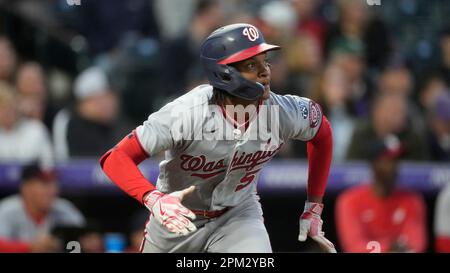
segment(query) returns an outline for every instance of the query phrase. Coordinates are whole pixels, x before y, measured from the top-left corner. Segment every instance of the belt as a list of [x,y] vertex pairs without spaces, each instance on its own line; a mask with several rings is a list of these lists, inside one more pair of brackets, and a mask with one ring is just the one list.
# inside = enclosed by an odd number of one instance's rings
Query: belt
[[202,217],[209,218],[215,218],[220,216],[224,214],[229,209],[227,206],[226,208],[219,210],[210,211],[206,210],[191,210],[195,215],[204,216]]

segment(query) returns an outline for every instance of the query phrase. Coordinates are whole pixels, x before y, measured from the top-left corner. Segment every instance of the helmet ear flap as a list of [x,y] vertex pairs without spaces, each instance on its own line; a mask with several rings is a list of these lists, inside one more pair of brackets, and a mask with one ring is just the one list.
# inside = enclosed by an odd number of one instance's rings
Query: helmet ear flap
[[235,67],[223,64],[218,64],[216,60],[202,56],[201,57],[202,61],[206,69],[207,76],[211,84],[211,85],[232,95],[243,99],[250,100],[256,100],[260,98],[264,92],[264,87],[262,84],[245,79]]
[[227,74],[222,74],[221,77],[223,81],[227,81],[227,82],[231,81],[231,77]]
[[232,81],[231,70],[230,72],[230,67],[226,65],[219,64],[219,65],[222,69],[218,71],[216,71],[216,76],[222,80],[226,82],[230,82]]

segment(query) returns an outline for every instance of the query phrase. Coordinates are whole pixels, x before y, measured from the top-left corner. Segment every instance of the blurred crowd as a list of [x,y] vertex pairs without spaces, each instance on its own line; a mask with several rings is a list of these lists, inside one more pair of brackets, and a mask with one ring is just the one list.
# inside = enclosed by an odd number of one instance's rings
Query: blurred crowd
[[[333,131],[333,160],[340,163],[349,160],[373,160],[373,148],[379,143],[401,147],[400,160],[450,162],[450,24],[448,20],[450,4],[445,1],[412,0],[408,1],[382,1],[381,6],[371,6],[362,0],[114,0],[80,1],[80,5],[70,5],[64,0],[2,0],[0,4],[0,162],[17,162],[25,164],[37,161],[48,170],[57,162],[80,157],[99,157],[161,106],[206,80],[199,59],[199,45],[213,30],[223,25],[240,22],[250,23],[261,29],[269,43],[281,45],[283,50],[270,56],[272,68],[272,92],[283,94],[291,94],[308,97],[318,102],[331,123]],[[279,156],[283,158],[306,158],[305,144],[294,142],[285,145]],[[39,239],[48,244],[53,243],[47,238]]]
[[[72,7],[65,1],[40,1],[38,9],[36,1],[3,1],[3,33],[0,39],[0,140],[0,159],[25,161],[38,158],[46,164],[74,157],[99,156],[131,129],[144,121],[148,115],[172,99],[206,81],[199,60],[199,47],[204,38],[219,26],[239,22],[251,23],[260,28],[269,42],[281,45],[284,50],[271,56],[272,72],[272,90],[277,93],[306,96],[319,102],[332,124],[334,135],[334,160],[338,162],[350,159],[368,159],[368,148],[373,141],[395,138],[406,147],[402,160],[450,161],[450,27],[444,19],[450,6],[442,1],[433,1],[427,6],[420,0],[385,3],[380,6],[370,6],[363,0],[281,0],[277,1],[249,0],[222,1],[218,0],[176,0],[86,1]],[[281,157],[302,158],[306,156],[304,143],[291,143],[280,153]],[[423,21],[406,20],[407,15],[415,16]]]

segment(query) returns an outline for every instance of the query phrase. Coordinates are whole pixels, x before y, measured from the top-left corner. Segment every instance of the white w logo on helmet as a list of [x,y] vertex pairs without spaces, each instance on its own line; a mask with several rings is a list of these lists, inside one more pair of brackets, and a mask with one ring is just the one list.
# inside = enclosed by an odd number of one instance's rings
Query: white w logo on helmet
[[247,27],[243,30],[242,34],[247,37],[250,41],[254,41],[259,38],[259,34],[258,30],[254,27]]

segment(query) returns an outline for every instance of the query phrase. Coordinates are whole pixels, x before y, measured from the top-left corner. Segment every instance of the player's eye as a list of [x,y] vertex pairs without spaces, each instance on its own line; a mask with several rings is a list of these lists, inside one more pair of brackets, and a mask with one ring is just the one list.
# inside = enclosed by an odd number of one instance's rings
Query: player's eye
[[256,65],[253,61],[252,63],[247,64],[247,69],[252,71],[256,69]]

